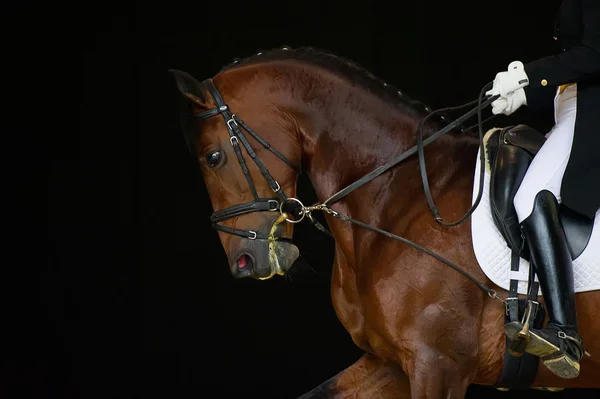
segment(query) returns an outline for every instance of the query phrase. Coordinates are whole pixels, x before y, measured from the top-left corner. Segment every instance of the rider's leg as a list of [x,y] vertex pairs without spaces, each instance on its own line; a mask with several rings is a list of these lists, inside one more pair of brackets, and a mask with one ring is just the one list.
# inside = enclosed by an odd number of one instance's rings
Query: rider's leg
[[[562,179],[569,157],[573,136],[576,111],[576,86],[571,86],[555,99],[556,123],[546,142],[535,157],[515,197],[514,203],[524,237],[529,246],[532,263],[537,273],[548,314],[548,327],[541,330],[531,329],[531,340],[526,348],[527,352],[542,357],[546,366],[556,374],[564,378],[575,378],[579,373],[579,361],[583,355],[583,350],[577,330],[577,323],[573,282],[572,261],[558,213],[558,204]],[[520,323],[509,323],[505,328],[510,339],[521,329]]]
[[514,201],[515,209],[518,215],[519,222],[523,222],[532,212],[535,198],[540,191],[547,190],[553,193],[560,203],[560,190],[563,176],[569,159],[573,138],[576,114],[576,100],[577,87],[576,84],[567,87],[563,92],[555,97],[555,125],[547,135],[547,139],[532,161],[516,195]]

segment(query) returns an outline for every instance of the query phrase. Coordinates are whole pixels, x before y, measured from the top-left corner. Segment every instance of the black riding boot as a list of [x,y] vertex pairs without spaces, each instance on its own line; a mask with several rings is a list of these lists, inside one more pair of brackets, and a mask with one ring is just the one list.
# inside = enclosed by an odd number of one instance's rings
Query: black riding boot
[[[548,326],[541,330],[530,328],[530,340],[525,351],[541,358],[545,366],[558,376],[564,378],[576,378],[579,374],[579,363],[584,353],[581,339],[578,333],[573,278],[572,261],[559,217],[557,200],[551,192],[543,190],[536,196],[532,214],[520,224],[525,239],[529,245],[531,262],[537,274],[548,315]],[[511,340],[524,326],[519,322],[511,322],[504,327],[507,335]]]

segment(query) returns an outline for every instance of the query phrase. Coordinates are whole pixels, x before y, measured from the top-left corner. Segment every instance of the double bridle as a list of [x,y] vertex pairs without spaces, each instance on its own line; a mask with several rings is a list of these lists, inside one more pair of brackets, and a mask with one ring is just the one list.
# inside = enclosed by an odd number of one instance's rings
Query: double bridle
[[[277,181],[273,177],[255,152],[242,131],[242,128],[262,145],[290,167],[300,176],[301,168],[295,165],[244,123],[237,115],[233,114],[214,85],[212,79],[206,79],[200,84],[210,92],[216,107],[195,116],[201,121],[220,114],[224,118],[229,134],[229,139],[253,196],[255,200],[245,203],[236,205],[213,212],[211,218],[212,228],[253,240],[258,239],[269,240],[269,233],[259,231],[235,229],[218,223],[225,220],[252,212],[280,212],[300,216],[299,220],[285,219],[291,223],[298,223],[304,217],[299,215],[301,202],[294,198],[288,198]],[[241,150],[240,143],[257,166],[272,190],[278,196],[270,198],[261,198],[258,194],[254,183]],[[290,242],[291,238],[274,235],[270,239]],[[310,218],[319,230],[327,231],[315,219]],[[186,134],[186,139],[189,148],[193,153],[193,147]]]
[[[468,278],[491,297],[506,303],[496,292],[448,260],[409,240],[334,211],[330,205],[342,199],[355,190],[416,153],[419,159],[421,176],[427,201],[436,222],[448,226],[454,226],[463,222],[478,206],[483,194],[485,155],[483,149],[482,110],[497,99],[499,95],[489,97],[482,102],[483,95],[493,82],[489,83],[482,88],[477,100],[455,107],[449,107],[432,111],[420,121],[417,131],[417,144],[413,147],[342,189],[323,202],[306,207],[300,200],[286,196],[280,185],[273,177],[252,148],[242,131],[245,131],[300,175],[301,169],[272,147],[240,119],[237,115],[233,114],[214,85],[211,78],[202,81],[201,86],[206,88],[212,96],[215,107],[196,116],[202,120],[221,114],[226,124],[230,138],[230,142],[233,147],[240,165],[254,197],[253,201],[236,205],[213,212],[211,219],[213,228],[253,240],[257,239],[268,240],[291,241],[291,239],[274,235],[270,237],[268,233],[230,228],[218,223],[225,220],[248,213],[263,211],[268,212],[279,212],[286,215],[285,220],[291,223],[298,223],[306,217],[320,230],[331,235],[312,215],[312,211],[319,210],[345,221],[353,223],[386,236],[403,242],[435,258]],[[478,195],[467,213],[455,222],[444,222],[432,199],[424,161],[424,147],[459,126],[474,115],[478,116],[478,123],[480,146],[480,160],[481,164]],[[424,122],[435,114],[464,108],[476,104],[475,107],[426,139],[422,139]],[[240,143],[255,163],[277,197],[269,198],[261,198],[258,194],[240,147]],[[191,152],[194,153],[191,141],[186,135],[186,141]],[[294,215],[294,219],[287,218],[288,214]]]

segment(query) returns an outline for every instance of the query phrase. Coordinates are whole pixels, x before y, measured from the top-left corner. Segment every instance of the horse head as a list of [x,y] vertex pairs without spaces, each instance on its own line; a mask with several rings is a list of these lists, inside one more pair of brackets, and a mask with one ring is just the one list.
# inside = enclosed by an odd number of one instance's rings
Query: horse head
[[211,79],[200,82],[186,72],[172,70],[179,90],[183,96],[181,122],[190,151],[198,160],[214,211],[211,220],[228,258],[232,275],[237,278],[269,279],[277,274],[284,275],[298,257],[299,249],[291,243],[293,225],[294,211],[285,211],[294,201],[301,160],[299,137],[295,120],[285,105],[285,97],[277,100],[267,92],[277,83],[277,79],[266,75],[258,75],[250,71],[236,69],[234,73],[225,73]]

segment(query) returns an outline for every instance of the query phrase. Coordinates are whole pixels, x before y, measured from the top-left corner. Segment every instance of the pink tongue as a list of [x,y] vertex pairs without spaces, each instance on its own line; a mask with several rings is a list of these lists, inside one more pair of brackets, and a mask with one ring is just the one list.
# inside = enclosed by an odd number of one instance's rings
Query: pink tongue
[[243,268],[245,267],[247,263],[246,261],[246,257],[247,256],[243,255],[237,260],[238,266],[239,268]]

